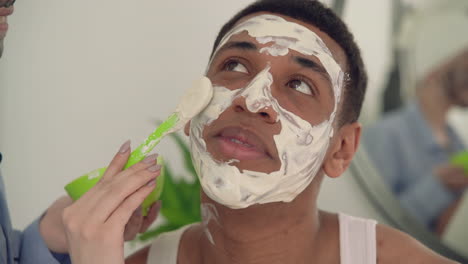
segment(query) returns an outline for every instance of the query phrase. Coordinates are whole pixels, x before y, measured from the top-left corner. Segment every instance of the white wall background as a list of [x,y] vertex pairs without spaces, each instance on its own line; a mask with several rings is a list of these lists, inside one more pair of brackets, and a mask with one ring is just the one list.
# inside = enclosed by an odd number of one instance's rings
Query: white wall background
[[[10,31],[5,42],[5,51],[0,63],[0,151],[5,155],[1,167],[5,181],[13,222],[16,227],[23,228],[42,213],[57,197],[64,193],[63,186],[78,176],[106,164],[124,141],[130,138],[135,146],[153,130],[155,120],[164,118],[172,111],[184,89],[197,77],[202,74],[216,34],[223,23],[251,0],[156,1],[144,0],[133,2],[120,0],[42,1],[22,0],[17,2],[15,13],[10,19]],[[371,1],[351,0],[344,15],[361,46],[370,77],[364,120],[373,118],[378,111],[380,91],[389,61],[389,55],[390,1]],[[353,197],[355,189],[345,184],[327,184],[323,204],[333,204],[334,196]],[[349,202],[340,207],[370,215],[362,198],[341,200]],[[178,155],[172,144],[167,140],[157,149],[172,162]]]

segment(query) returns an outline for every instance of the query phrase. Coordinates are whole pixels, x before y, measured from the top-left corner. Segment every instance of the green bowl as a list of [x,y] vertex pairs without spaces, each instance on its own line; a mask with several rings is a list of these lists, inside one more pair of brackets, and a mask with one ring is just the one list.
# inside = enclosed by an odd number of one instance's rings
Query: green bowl
[[[77,200],[95,185],[100,180],[107,168],[106,167],[95,170],[76,179],[71,182],[64,187],[69,196],[75,201]],[[158,158],[158,164],[162,165],[160,176],[157,177],[156,182],[156,186],[154,190],[148,195],[141,205],[143,217],[147,215],[150,207],[159,199],[162,193],[164,182],[165,174],[163,158],[160,155]]]
[[451,158],[451,163],[454,165],[460,166],[464,168],[465,173],[468,177],[468,151],[464,151],[456,154]]

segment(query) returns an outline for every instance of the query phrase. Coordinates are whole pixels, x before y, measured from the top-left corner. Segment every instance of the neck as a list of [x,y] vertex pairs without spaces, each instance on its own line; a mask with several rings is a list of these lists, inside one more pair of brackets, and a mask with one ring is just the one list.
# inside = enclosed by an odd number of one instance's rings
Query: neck
[[320,223],[316,202],[319,188],[324,175],[317,175],[316,179],[298,196],[292,202],[286,203],[280,202],[261,205],[256,205],[243,209],[230,209],[213,201],[203,193],[202,198],[202,205],[205,211],[203,218],[205,237],[202,241],[201,250],[203,263],[302,263],[314,256],[313,249],[319,233]]

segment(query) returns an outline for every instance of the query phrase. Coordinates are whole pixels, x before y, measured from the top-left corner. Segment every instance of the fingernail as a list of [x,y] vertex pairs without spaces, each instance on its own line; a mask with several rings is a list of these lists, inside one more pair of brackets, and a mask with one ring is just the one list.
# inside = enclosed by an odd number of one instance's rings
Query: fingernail
[[136,212],[134,212],[136,216],[141,216],[142,214],[142,207],[140,206],[134,211]]
[[150,187],[155,185],[156,183],[156,179],[153,179],[146,184],[146,185]]
[[122,154],[127,152],[128,151],[129,151],[131,143],[131,142],[132,141],[128,140],[120,147],[119,152],[120,153]]
[[149,208],[149,212],[152,211],[156,211],[160,210],[162,203],[161,205],[161,200],[159,200],[157,201],[151,205],[150,210]]
[[158,154],[154,154],[147,156],[143,161],[143,163],[150,164],[155,162],[158,156]]
[[159,171],[161,169],[161,165],[157,164],[155,165],[154,165],[148,168],[149,171],[154,172]]

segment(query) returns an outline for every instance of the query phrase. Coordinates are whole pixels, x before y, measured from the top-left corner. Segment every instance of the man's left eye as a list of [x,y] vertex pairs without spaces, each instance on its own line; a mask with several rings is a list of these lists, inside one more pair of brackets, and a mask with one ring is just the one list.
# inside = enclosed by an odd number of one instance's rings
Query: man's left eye
[[224,70],[231,71],[235,72],[248,73],[248,71],[246,67],[241,63],[237,61],[233,60],[229,60],[224,66]]
[[311,87],[305,82],[297,79],[293,80],[292,80],[287,83],[287,86],[296,90],[302,93],[309,95],[313,95],[313,91]]

